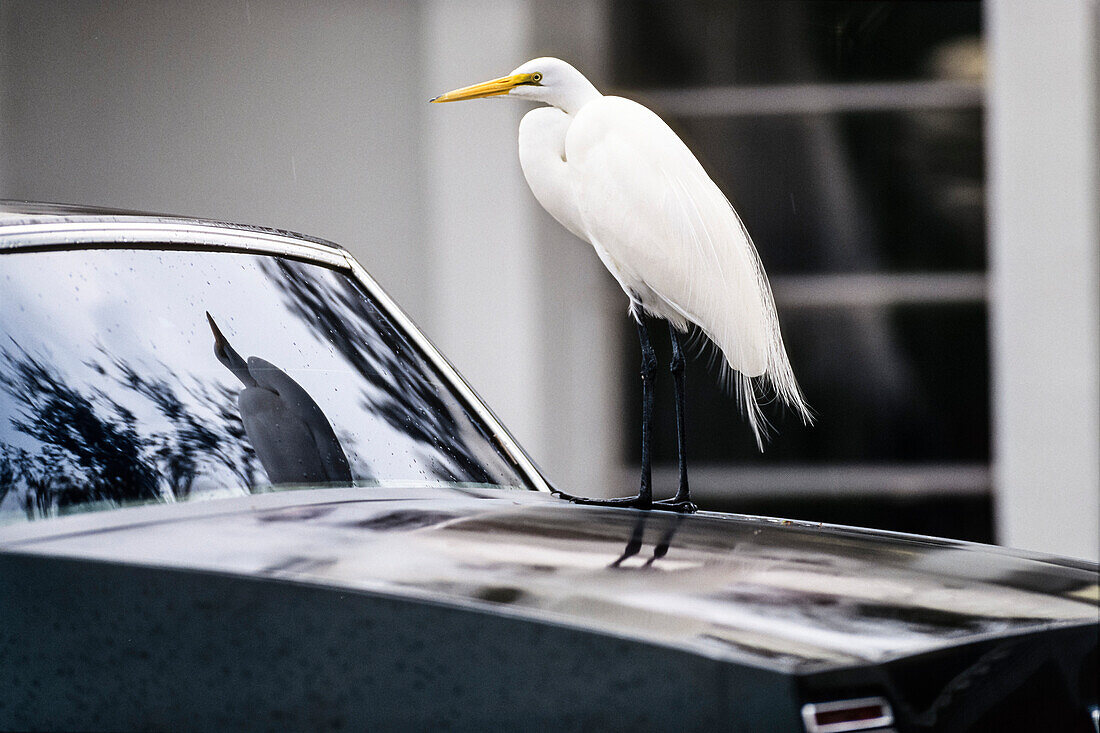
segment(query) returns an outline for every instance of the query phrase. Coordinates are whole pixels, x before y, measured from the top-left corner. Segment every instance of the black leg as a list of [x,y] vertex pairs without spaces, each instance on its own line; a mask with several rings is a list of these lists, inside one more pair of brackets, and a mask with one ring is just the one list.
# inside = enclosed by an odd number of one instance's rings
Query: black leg
[[651,471],[652,431],[652,421],[655,393],[654,385],[657,369],[657,360],[649,338],[648,331],[642,319],[638,319],[637,326],[642,354],[641,374],[643,397],[642,415],[641,458],[642,462],[639,497],[647,506],[652,500]]
[[674,381],[678,453],[679,485],[676,495],[671,499],[658,502],[661,506],[687,512],[693,512],[697,509],[690,500],[686,460],[685,389],[685,367],[686,363],[678,331],[670,324],[669,329],[672,351],[670,370]]
[[638,319],[636,324],[642,353],[641,373],[643,398],[642,411],[642,462],[639,492],[634,497],[611,499],[602,499],[579,497],[555,490],[554,493],[575,503],[608,506],[623,506],[644,509],[654,508],[689,513],[696,511],[696,507],[690,500],[687,477],[684,408],[685,403],[684,382],[685,359],[678,332],[670,325],[672,352],[671,370],[675,387],[675,399],[679,460],[680,483],[676,495],[670,499],[652,502],[651,468],[652,450],[652,424],[654,401],[654,381],[657,369],[657,361],[645,323]]
[[652,420],[654,396],[654,380],[656,376],[657,364],[656,356],[651,344],[647,328],[639,318],[636,323],[642,352],[641,372],[643,397],[642,414],[642,467],[639,491],[636,496],[618,499],[601,499],[571,496],[562,492],[556,492],[564,498],[579,504],[610,506],[625,506],[643,509],[652,509],[651,462],[652,434]]

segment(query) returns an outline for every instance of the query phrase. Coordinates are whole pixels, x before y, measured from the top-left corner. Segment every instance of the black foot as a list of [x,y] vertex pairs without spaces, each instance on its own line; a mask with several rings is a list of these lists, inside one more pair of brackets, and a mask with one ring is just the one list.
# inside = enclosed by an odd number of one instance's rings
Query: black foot
[[607,499],[599,498],[580,497],[563,494],[562,497],[576,504],[588,505],[633,508],[647,510],[652,508],[652,500],[639,496]]
[[646,510],[653,510],[668,511],[687,514],[696,512],[697,508],[695,504],[689,501],[675,498],[656,501],[647,500],[640,496],[607,499],[601,498],[579,497],[555,490],[553,494],[563,499],[577,504],[586,505],[631,508]]
[[653,502],[653,509],[678,512],[688,514],[697,512],[697,506],[691,500],[671,498],[670,499],[658,500]]

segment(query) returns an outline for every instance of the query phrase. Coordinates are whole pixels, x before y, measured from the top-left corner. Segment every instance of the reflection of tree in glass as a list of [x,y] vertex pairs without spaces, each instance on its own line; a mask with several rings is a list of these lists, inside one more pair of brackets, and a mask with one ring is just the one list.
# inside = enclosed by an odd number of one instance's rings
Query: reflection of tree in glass
[[[202,386],[187,390],[191,403],[182,401],[166,379],[149,379],[122,360],[110,358],[113,374],[97,362],[85,363],[95,372],[150,402],[172,427],[167,431],[141,431],[134,413],[108,395],[104,389],[93,388],[86,394],[67,385],[52,367],[16,346],[15,350],[1,349],[0,387],[14,397],[20,407],[19,414],[10,418],[12,428],[37,440],[42,445],[34,452],[6,446],[0,468],[0,501],[17,487],[22,493],[20,501],[28,516],[43,515],[75,504],[102,501],[115,503],[153,501],[164,497],[185,498],[201,470],[200,462],[212,461],[229,469],[244,485],[251,486],[257,470],[255,457],[248,445],[229,390],[220,386],[213,392]],[[202,406],[217,419],[200,420],[190,406]]]
[[316,268],[274,258],[260,265],[286,297],[289,309],[325,343],[331,343],[363,378],[376,388],[377,394],[363,393],[364,408],[382,417],[390,426],[416,440],[450,456],[454,461],[455,467],[438,466],[445,480],[492,483],[486,468],[463,438],[458,417],[441,397],[437,386],[430,377],[431,372],[417,357],[416,350],[371,303],[350,279],[340,277],[327,280],[305,272]]
[[103,415],[93,399],[67,386],[46,365],[22,351],[17,356],[5,349],[2,356],[8,367],[0,373],[0,385],[20,403],[20,414],[11,418],[12,428],[43,443],[42,453],[32,456],[23,451],[17,454],[15,465],[27,484],[24,504],[28,511],[92,501],[150,500],[159,497],[156,467],[141,457],[149,445],[135,430],[133,415],[112,405],[113,414]]
[[0,505],[2,505],[5,498],[14,486],[15,480],[15,468],[11,461],[6,453],[0,453]]
[[[104,350],[99,350],[109,360],[118,374],[113,378],[119,385],[149,400],[173,427],[172,433],[152,433],[150,438],[169,489],[176,498],[188,496],[199,469],[197,458],[213,459],[227,468],[246,486],[255,486],[258,468],[255,454],[248,441],[238,411],[234,409],[236,396],[230,388],[217,384],[212,392],[202,384],[189,388],[164,364],[158,365],[158,372],[171,375],[190,397],[189,403],[180,399],[166,379],[146,377],[125,361],[111,356]],[[207,412],[218,416],[219,420],[200,419],[189,409],[188,404],[205,407]],[[90,367],[101,373],[106,372],[99,364],[89,363]]]

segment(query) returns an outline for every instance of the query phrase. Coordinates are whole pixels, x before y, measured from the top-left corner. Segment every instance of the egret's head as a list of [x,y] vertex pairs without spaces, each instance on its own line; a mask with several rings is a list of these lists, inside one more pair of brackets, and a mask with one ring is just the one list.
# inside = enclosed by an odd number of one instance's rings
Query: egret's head
[[222,333],[210,313],[206,311],[206,316],[214,337],[214,352],[217,359],[231,371],[247,386],[256,386],[256,381],[250,374],[247,363],[233,348]]
[[570,113],[577,111],[585,102],[600,95],[587,79],[571,65],[557,58],[543,57],[526,62],[506,76],[455,90],[436,97],[430,102],[446,102],[506,95],[546,103],[560,108]]

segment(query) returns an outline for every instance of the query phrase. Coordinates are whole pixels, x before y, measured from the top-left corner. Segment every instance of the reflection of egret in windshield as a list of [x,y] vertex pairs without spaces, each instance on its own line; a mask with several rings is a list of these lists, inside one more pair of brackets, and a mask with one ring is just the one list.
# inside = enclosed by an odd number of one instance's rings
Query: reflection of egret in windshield
[[227,341],[211,315],[207,312],[206,316],[214,336],[214,354],[245,385],[236,399],[245,430],[271,484],[331,482],[350,483],[352,478],[348,462],[338,439],[323,411],[302,387],[284,372],[265,360],[254,356],[245,361]]

